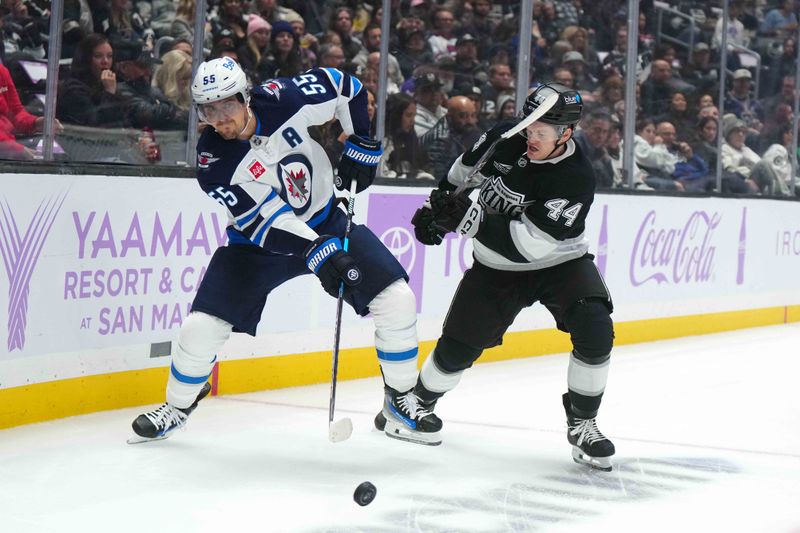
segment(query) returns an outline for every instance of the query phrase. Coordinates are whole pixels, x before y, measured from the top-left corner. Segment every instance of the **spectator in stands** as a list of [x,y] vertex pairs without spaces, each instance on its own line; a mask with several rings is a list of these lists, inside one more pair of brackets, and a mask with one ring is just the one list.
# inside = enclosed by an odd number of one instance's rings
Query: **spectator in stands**
[[623,25],[617,28],[614,47],[603,60],[601,68],[604,77],[613,76],[624,77],[627,66],[627,38],[628,34],[627,27]]
[[784,39],[781,48],[781,54],[771,59],[769,70],[767,71],[768,77],[766,81],[763,77],[761,94],[771,95],[780,91],[784,80],[787,76],[792,78],[792,83],[794,83],[794,76],[797,71],[797,50],[794,38],[790,37]]
[[515,119],[516,115],[515,100],[515,96],[510,94],[503,94],[498,99],[496,106],[497,111],[496,120],[497,122]]
[[346,62],[351,62],[356,55],[360,52],[363,47],[361,42],[353,35],[353,19],[354,15],[353,10],[348,7],[340,7],[334,10],[329,25],[329,29],[337,34],[341,40],[341,46],[344,53]]
[[730,192],[747,193],[772,192],[773,185],[777,178],[769,166],[765,164],[755,152],[745,145],[746,127],[745,123],[733,114],[727,114],[722,118],[724,139],[721,155],[723,169],[725,173],[723,180]]
[[757,146],[761,152],[771,145],[776,143],[780,144],[778,132],[789,126],[793,123],[793,109],[792,105],[785,103],[781,103],[773,108],[772,113],[766,116],[764,126],[759,135]]
[[624,99],[624,82],[622,78],[618,76],[613,75],[606,78],[603,82],[600,88],[597,96],[594,102],[594,107],[604,110],[608,114],[613,113],[615,104]]
[[[364,40],[364,47],[353,59],[352,63],[357,66],[364,68],[373,65],[378,66],[380,58],[380,48],[382,37],[382,31],[380,26],[372,24],[366,27],[363,34]],[[399,87],[403,84],[404,80],[399,63],[394,54],[388,53],[388,78],[390,83],[394,85],[392,93],[399,91]]]
[[760,26],[760,33],[767,36],[788,37],[790,33],[796,31],[798,26],[798,22],[795,10],[795,0],[781,0],[779,6],[769,11],[764,18]]
[[651,116],[662,115],[668,111],[673,93],[677,90],[681,91],[685,94],[693,94],[695,88],[689,84],[673,78],[671,65],[662,59],[652,61],[650,76],[642,83],[641,92],[642,108]]
[[326,68],[336,68],[341,69],[345,63],[346,60],[345,53],[341,46],[330,44],[326,44],[321,46],[318,58],[318,66]]
[[237,55],[239,59],[239,63],[254,83],[261,81],[257,71],[258,67],[261,62],[270,52],[270,34],[273,28],[268,22],[258,15],[250,15],[247,26],[247,41],[237,51]]
[[211,32],[216,36],[223,30],[227,30],[231,32],[232,36],[232,46],[237,49],[244,44],[247,36],[247,21],[244,16],[242,5],[242,0],[222,0],[220,4],[220,10],[217,15],[210,18]]
[[421,138],[421,144],[426,148],[430,161],[431,174],[439,181],[445,179],[450,168],[459,156],[474,145],[481,133],[477,128],[477,110],[474,104],[470,99],[463,96],[453,96],[447,102],[447,114],[438,121],[435,126]]
[[[742,5],[738,0],[730,3],[728,11],[729,15],[728,30],[728,38],[729,52],[736,50],[730,45],[735,45],[747,48],[749,44],[749,37],[740,18],[743,12]],[[723,22],[723,17],[720,16],[717,21],[712,40],[712,48],[718,51],[721,45],[721,41]],[[737,53],[729,53],[728,58],[728,68],[736,68],[740,66]]]
[[[600,72],[600,61],[596,52],[590,47],[588,37],[588,32],[585,28],[578,26],[570,26],[563,31],[562,38],[571,44],[573,51],[580,53],[584,64],[585,76],[592,79],[597,80]],[[576,83],[580,82],[576,76]],[[596,81],[595,86],[591,90],[596,89]]]
[[254,0],[252,4],[251,12],[259,15],[268,22],[273,25],[280,20],[288,20],[294,16],[301,16],[298,12],[293,9],[278,4],[278,0]]
[[433,63],[433,55],[429,48],[425,39],[424,30],[412,28],[407,30],[400,30],[399,42],[400,46],[397,56],[404,79],[410,79],[417,68],[423,65]]
[[113,49],[106,36],[99,34],[90,34],[81,41],[76,48],[72,62],[69,76],[60,83],[58,94],[56,114],[65,123],[96,127],[122,127],[124,123],[122,100],[118,90],[118,85],[113,63]]
[[510,66],[498,63],[490,65],[488,72],[489,78],[487,83],[485,83],[482,89],[484,97],[484,108],[482,112],[488,115],[496,115],[496,111],[495,107],[497,100],[501,94],[514,93],[514,80]]
[[[178,0],[175,17],[172,22],[168,33],[178,41],[184,40],[188,43],[194,43],[194,25],[196,6],[196,0]],[[203,45],[206,49],[211,49],[213,45],[213,37],[210,24],[206,22],[205,27]]]
[[752,80],[752,73],[747,69],[737,69],[732,76],[732,88],[728,93],[725,102],[725,110],[736,115],[736,117],[744,121],[745,125],[755,133],[759,132],[763,124],[765,116],[763,108],[760,102],[751,94]]
[[695,86],[700,91],[705,93],[710,92],[716,92],[719,75],[718,72],[718,64],[711,64],[711,55],[709,46],[703,42],[696,43],[689,60],[682,71],[682,78],[687,82]]
[[[265,80],[280,77],[293,77],[312,67],[308,51],[300,47],[292,28],[291,24],[285,21],[278,21],[272,25],[270,52],[266,59],[262,60],[257,70],[261,80]],[[320,61],[323,52],[321,48],[320,53]],[[340,48],[339,55],[343,55]]]
[[435,73],[429,71],[420,74],[414,80],[414,86],[415,88],[414,97],[416,104],[415,131],[418,137],[422,137],[426,133],[448,112],[441,104],[444,98],[441,90],[442,85]]
[[455,72],[454,87],[460,89],[468,88],[478,85],[478,78],[475,76],[485,69],[485,65],[478,60],[478,52],[477,41],[472,34],[466,33],[457,39],[455,57]]
[[564,67],[558,67],[554,69],[552,76],[553,81],[571,89],[575,89],[574,77],[572,73],[568,68]]
[[307,31],[305,20],[300,15],[287,15],[285,20],[291,23],[295,36],[298,41],[301,48],[307,50],[308,54],[312,61],[312,64],[316,64],[316,55],[319,49],[319,41],[313,34]]
[[595,172],[598,187],[610,188],[613,182],[614,172],[611,159],[607,152],[606,147],[611,126],[611,116],[606,113],[597,111],[589,114],[584,121],[584,125],[575,133],[574,138],[579,145],[582,151],[589,159]]
[[563,33],[566,28],[579,26],[580,21],[578,7],[572,0],[552,0],[555,8],[557,24],[560,32]]
[[562,57],[562,66],[568,69],[572,73],[574,82],[574,87],[580,91],[585,100],[591,98],[590,93],[596,90],[599,85],[599,79],[593,75],[592,70],[587,64],[583,55],[579,52],[574,50],[565,53]]
[[156,69],[153,81],[153,85],[164,94],[168,100],[184,112],[188,112],[191,104],[191,96],[190,89],[192,78],[192,57],[183,52],[176,49],[165,54],[161,60],[162,64]]
[[[610,129],[606,145],[606,150],[611,161],[613,172],[613,179],[611,184],[611,188],[629,188],[628,178],[623,171],[622,142],[622,124],[612,118]],[[633,188],[637,190],[654,190],[642,181],[644,175],[634,161],[633,175],[634,179]]]
[[543,2],[541,15],[537,21],[540,33],[543,39],[547,42],[548,46],[551,46],[558,40],[561,33],[561,29],[557,20],[557,14],[555,5],[552,0],[547,0]]
[[[791,196],[791,185],[793,173],[791,161],[789,153],[792,148],[792,124],[784,124],[781,128],[775,131],[768,143],[768,147],[761,156],[762,160],[770,167],[776,176],[777,181],[772,194],[783,196]],[[795,188],[795,195],[800,195],[800,191]]]
[[774,114],[775,110],[779,105],[784,104],[788,105],[793,108],[794,104],[795,78],[793,74],[791,75],[783,76],[779,92],[767,98],[763,99],[763,106],[765,115],[768,116]]
[[636,125],[636,135],[634,139],[634,159],[643,174],[642,179],[650,187],[656,190],[684,191],[683,184],[673,178],[675,166],[678,161],[677,157],[670,153],[665,146],[662,138],[657,136],[654,122],[648,118],[641,118]]
[[[44,117],[32,115],[25,110],[21,103],[15,86],[8,70],[5,66],[0,65],[0,159],[27,160],[33,159],[36,155],[35,151],[17,142],[17,135],[31,135],[42,132],[44,128]],[[56,119],[55,132],[61,132],[63,129],[60,122]]]
[[125,114],[127,125],[136,128],[146,128],[170,130],[185,129],[187,124],[187,114],[179,109],[176,105],[169,101],[160,90],[151,86],[152,67],[155,62],[151,53],[144,48],[140,41],[117,41],[113,43],[116,60],[117,76],[121,83],[118,89],[123,101],[123,110]]
[[698,121],[695,131],[695,137],[691,144],[695,154],[704,160],[712,173],[716,172],[717,159],[718,155],[717,147],[718,121],[712,117],[703,117]]
[[435,61],[444,56],[454,57],[456,44],[457,40],[455,32],[455,16],[451,10],[444,8],[436,8],[432,14],[432,33],[428,39],[428,43],[433,54]]
[[[480,58],[484,59],[487,52],[493,41],[493,32],[496,24],[490,15],[492,10],[492,0],[473,0],[471,15],[462,27],[462,31],[466,34],[473,36],[476,42],[476,50],[480,52]],[[535,1],[534,6],[539,3]]]
[[678,137],[675,125],[668,121],[657,122],[656,129],[656,136],[662,140],[664,148],[673,156],[674,169],[670,177],[682,185],[683,190],[694,192],[700,192],[708,190],[711,179],[709,168],[706,162],[695,154],[691,146],[684,138]]
[[107,0],[107,4],[97,6],[93,15],[95,32],[107,35],[113,43],[116,39],[133,40],[142,40],[150,51],[154,44],[154,32],[147,25],[136,9],[132,5],[131,0]]
[[378,172],[379,176],[404,179],[422,179],[433,180],[434,176],[424,170],[429,166],[427,154],[421,144],[414,130],[416,111],[416,104],[411,96],[403,93],[389,95],[387,100],[386,119],[386,136],[383,142],[384,152]]
[[677,138],[687,140],[693,137],[698,118],[697,112],[689,108],[686,95],[680,91],[675,91],[672,95],[669,107],[666,113],[655,118],[656,123],[660,122],[667,121],[674,125],[677,134]]
[[157,37],[168,35],[172,22],[176,15],[176,10],[177,6],[175,0],[151,0],[152,10],[149,19],[149,25],[152,29]]

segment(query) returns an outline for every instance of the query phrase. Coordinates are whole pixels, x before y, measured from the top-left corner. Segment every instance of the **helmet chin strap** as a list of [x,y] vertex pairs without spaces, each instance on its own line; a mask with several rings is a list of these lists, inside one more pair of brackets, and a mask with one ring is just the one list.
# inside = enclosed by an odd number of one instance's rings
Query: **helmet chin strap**
[[243,132],[248,128],[253,116],[252,112],[249,106],[250,105],[245,104],[247,110],[248,118],[246,123],[237,135],[237,138],[242,135]]

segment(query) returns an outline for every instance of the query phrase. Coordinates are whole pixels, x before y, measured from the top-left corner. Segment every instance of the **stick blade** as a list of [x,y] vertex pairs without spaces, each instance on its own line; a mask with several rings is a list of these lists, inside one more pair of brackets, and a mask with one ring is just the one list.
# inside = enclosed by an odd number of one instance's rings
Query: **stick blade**
[[353,430],[353,426],[350,418],[344,418],[334,422],[329,423],[329,438],[330,442],[334,443],[343,442],[351,437]]

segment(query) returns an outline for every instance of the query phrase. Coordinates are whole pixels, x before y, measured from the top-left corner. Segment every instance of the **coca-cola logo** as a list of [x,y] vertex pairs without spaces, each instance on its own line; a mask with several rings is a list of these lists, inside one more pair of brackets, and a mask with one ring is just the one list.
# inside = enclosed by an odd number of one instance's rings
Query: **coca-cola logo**
[[683,226],[671,228],[657,226],[656,213],[653,209],[645,217],[637,233],[630,260],[629,272],[631,283],[636,287],[654,279],[658,284],[671,282],[675,284],[699,283],[709,281],[713,273],[716,247],[712,245],[713,235],[722,218],[717,212],[711,215],[703,211],[694,211]]

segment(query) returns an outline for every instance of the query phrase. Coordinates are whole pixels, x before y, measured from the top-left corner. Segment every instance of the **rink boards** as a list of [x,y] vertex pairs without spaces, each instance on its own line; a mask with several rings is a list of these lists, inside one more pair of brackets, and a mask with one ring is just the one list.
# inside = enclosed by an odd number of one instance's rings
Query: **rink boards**
[[[4,262],[0,280],[0,428],[95,411],[162,401],[170,350],[213,250],[225,243],[225,211],[203,194],[193,180],[94,176],[7,175],[0,198],[0,253]],[[614,297],[617,344],[624,344],[800,320],[800,211],[796,202],[770,200],[637,196],[598,194],[586,224],[591,252]],[[235,334],[221,354],[211,382],[217,395],[324,382],[330,378],[330,357],[335,305],[311,275],[287,283],[270,295],[257,338]],[[426,356],[438,334],[451,297],[471,258],[471,241],[450,236],[440,247],[425,247],[415,241],[408,220],[427,195],[428,189],[376,186],[358,196],[355,221],[369,225],[409,272],[418,303],[421,354]],[[568,351],[568,335],[555,330],[551,316],[539,305],[520,314],[502,346],[485,353],[484,361]],[[378,375],[370,322],[347,310],[343,323],[341,377],[345,379]]]

